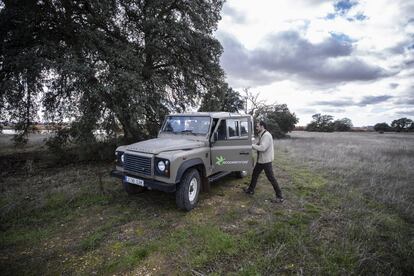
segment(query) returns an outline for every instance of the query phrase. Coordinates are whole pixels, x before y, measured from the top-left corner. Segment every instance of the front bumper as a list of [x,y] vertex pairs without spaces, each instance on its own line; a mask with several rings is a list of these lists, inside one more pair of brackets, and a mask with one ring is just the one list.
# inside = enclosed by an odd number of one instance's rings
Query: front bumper
[[144,187],[155,190],[157,190],[171,193],[176,191],[176,184],[171,183],[164,183],[156,180],[143,178],[144,177],[137,177],[121,171],[116,170],[112,170],[110,174],[113,177],[120,178],[123,182],[124,180],[126,175],[130,176],[131,177],[142,179],[144,182]]

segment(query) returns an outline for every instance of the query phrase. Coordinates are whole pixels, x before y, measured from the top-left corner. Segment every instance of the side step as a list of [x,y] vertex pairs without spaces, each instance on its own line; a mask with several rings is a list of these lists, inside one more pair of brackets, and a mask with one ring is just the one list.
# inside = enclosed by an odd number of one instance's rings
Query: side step
[[228,175],[232,173],[233,172],[219,172],[215,174],[209,177],[208,176],[208,180],[211,184],[211,182],[214,182],[222,178],[223,177]]

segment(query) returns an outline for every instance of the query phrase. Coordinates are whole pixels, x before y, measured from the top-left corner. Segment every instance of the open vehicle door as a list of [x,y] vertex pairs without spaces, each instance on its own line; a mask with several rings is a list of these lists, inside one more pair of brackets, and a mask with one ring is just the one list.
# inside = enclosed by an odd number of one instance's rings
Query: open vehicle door
[[211,148],[211,153],[213,173],[225,171],[231,172],[232,171],[246,171],[251,174],[253,167],[252,144],[252,133],[253,131],[251,121],[251,117],[248,116],[242,117],[221,119],[217,124],[211,138],[212,145]]

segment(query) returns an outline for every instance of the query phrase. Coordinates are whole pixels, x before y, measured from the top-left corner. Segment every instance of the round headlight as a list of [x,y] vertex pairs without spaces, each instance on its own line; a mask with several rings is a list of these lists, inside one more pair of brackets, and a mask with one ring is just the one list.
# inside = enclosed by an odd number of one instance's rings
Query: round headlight
[[121,162],[124,163],[124,154],[121,154]]
[[159,161],[157,165],[159,170],[159,171],[164,172],[164,171],[166,167],[164,161]]

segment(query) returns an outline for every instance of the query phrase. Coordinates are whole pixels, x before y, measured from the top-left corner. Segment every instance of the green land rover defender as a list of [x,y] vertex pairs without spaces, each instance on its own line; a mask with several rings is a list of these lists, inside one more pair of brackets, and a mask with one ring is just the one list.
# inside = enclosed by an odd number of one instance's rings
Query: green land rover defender
[[119,147],[116,150],[116,169],[111,172],[112,176],[121,178],[123,186],[128,194],[139,193],[147,189],[161,190],[167,192],[176,192],[176,203],[179,208],[189,211],[195,207],[198,201],[200,191],[209,189],[210,183],[231,173],[235,173],[239,177],[250,174],[253,168],[252,144],[253,134],[253,124],[251,115],[247,115],[219,112],[211,113],[192,113],[176,114],[167,116],[157,138]]

